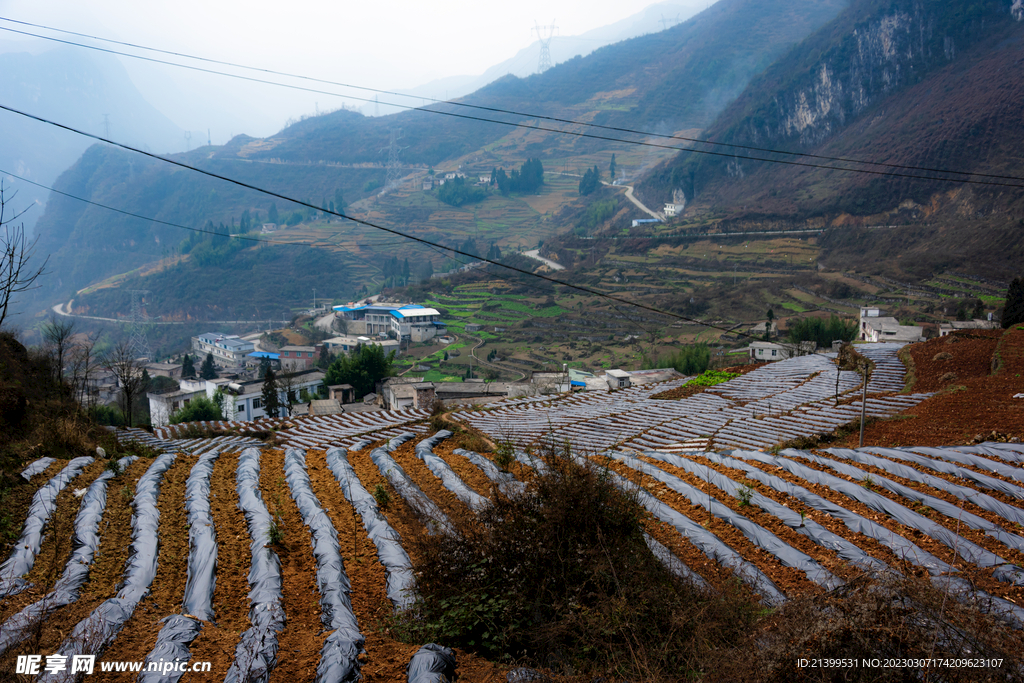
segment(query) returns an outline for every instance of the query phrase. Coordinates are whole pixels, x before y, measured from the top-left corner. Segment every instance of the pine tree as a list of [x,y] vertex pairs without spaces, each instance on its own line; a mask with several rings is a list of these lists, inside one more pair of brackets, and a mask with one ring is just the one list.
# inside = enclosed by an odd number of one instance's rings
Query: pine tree
[[181,375],[182,379],[193,378],[196,376],[196,372],[193,360],[187,353],[182,360],[182,370]]
[[616,158],[614,152],[611,157],[611,160],[609,168],[610,176],[610,181],[614,182],[616,175]]
[[208,353],[206,358],[202,364],[200,370],[200,378],[209,380],[217,377],[216,370],[212,353]]
[[1002,318],[1002,328],[1007,329],[1014,325],[1024,323],[1024,279],[1017,277],[1010,284],[1008,288]]
[[272,369],[268,369],[265,374],[264,381],[262,388],[262,403],[267,417],[275,418],[279,416],[280,406],[280,402],[277,383],[275,374]]

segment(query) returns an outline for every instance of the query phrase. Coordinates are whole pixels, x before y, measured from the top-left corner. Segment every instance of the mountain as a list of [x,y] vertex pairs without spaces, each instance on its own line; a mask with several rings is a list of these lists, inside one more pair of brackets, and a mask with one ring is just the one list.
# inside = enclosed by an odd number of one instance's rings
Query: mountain
[[[499,198],[457,212],[424,193],[375,196],[382,182],[390,132],[400,130],[401,171],[418,186],[430,166],[488,173],[495,167],[516,168],[529,157],[540,157],[549,169],[607,161],[613,151],[635,170],[651,162],[648,150],[611,142],[523,130],[494,123],[524,121],[522,116],[463,108],[451,103],[432,106],[448,116],[418,110],[374,118],[343,110],[304,119],[265,140],[239,136],[223,147],[203,147],[173,158],[319,205],[340,193],[350,202],[366,199],[357,209],[381,224],[458,243],[469,237],[503,245],[532,244],[563,228],[550,219],[559,206],[576,199],[575,179],[540,204],[522,201],[506,210],[486,210],[503,204]],[[523,79],[508,75],[463,99],[463,103],[625,126],[670,131],[705,127],[755,76],[798,42],[837,15],[846,5],[845,0],[721,0],[702,13],[667,30],[608,46]],[[162,220],[198,227],[210,221],[228,226],[244,212],[264,221],[272,204],[268,198],[188,171],[112,149],[92,148],[58,181],[61,190]],[[47,301],[66,300],[82,287],[175,253],[185,235],[180,230],[115,214],[69,200],[54,200],[40,224],[40,250],[50,253],[59,278],[43,296]],[[436,253],[400,243],[394,248],[370,252],[341,249],[351,268],[372,270],[394,255],[441,265]],[[216,290],[219,269],[201,269],[189,276],[202,277]],[[291,215],[295,207],[278,206],[283,215]],[[315,232],[332,244],[341,238]],[[452,230],[453,220],[465,226]]]
[[[950,3],[932,0],[860,0],[757,77],[705,132],[703,139],[760,149],[779,149],[812,155],[868,160],[885,164],[995,174],[1022,175],[1019,161],[1024,85],[1018,68],[1024,25],[1012,15],[1010,0]],[[830,165],[853,166],[815,158],[774,155],[760,150],[700,145],[701,149],[726,153],[718,157],[684,153],[663,164],[638,187],[640,194],[653,203],[670,200],[674,190],[683,190],[692,210],[754,219],[758,216],[869,215],[894,209],[907,200],[926,205],[939,193],[965,189],[941,179],[963,177],[959,174],[888,169],[938,180],[917,180],[766,163],[742,158],[748,156]],[[980,198],[1001,194],[1001,202],[1019,202],[1019,191],[977,186],[970,191]],[[875,171],[887,171],[886,166],[858,166]]]
[[[63,47],[40,52],[8,52],[0,55],[0,87],[4,104],[97,134],[108,134],[112,138],[159,152],[179,147],[183,132],[142,98],[118,60],[112,56]],[[45,185],[52,185],[59,174],[77,160],[90,144],[89,139],[2,111],[0,118],[5,140],[0,148],[0,170],[16,174]],[[18,192],[16,203],[21,208],[35,203],[40,207],[24,215],[26,226],[30,227],[40,218],[47,194],[45,190],[15,180],[12,185]]]
[[[588,31],[577,36],[565,36],[555,35],[551,37],[549,47],[552,64],[558,64],[578,56],[585,56],[601,47],[646,34],[658,32],[688,19],[709,6],[708,0],[689,0],[685,2],[670,0],[648,6],[640,12],[612,24]],[[481,74],[452,76],[436,80],[401,92],[409,96],[445,100],[461,98],[507,75],[523,78],[537,72],[541,50],[540,41],[536,41],[510,58],[488,68]],[[370,116],[378,107],[381,113],[396,113],[400,109],[381,104],[364,106],[363,112]]]

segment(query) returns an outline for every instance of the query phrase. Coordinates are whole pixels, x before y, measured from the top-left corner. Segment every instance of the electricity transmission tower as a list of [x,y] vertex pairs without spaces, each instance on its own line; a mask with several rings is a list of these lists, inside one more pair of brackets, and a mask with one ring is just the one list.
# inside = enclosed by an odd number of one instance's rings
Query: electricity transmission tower
[[[550,44],[557,28],[554,24],[547,26],[538,26],[535,20],[535,26],[533,30],[537,35],[540,46],[538,73],[542,73],[552,67],[552,63],[550,49]],[[543,35],[545,30],[547,31],[547,36]]]
[[659,21],[662,24],[663,30],[667,30],[670,27],[680,23],[681,19],[679,14],[676,15],[674,19],[670,18],[666,18],[663,13]]
[[144,295],[150,293],[149,290],[131,290],[132,297],[131,318],[129,328],[130,336],[129,343],[135,358],[142,358],[151,359],[152,356],[143,324],[147,319],[142,309],[142,300]]
[[401,169],[399,163],[399,154],[402,148],[397,144],[401,137],[401,128],[397,129],[389,129],[390,135],[390,142],[388,147],[380,150],[382,152],[388,150],[388,159],[386,167],[386,172],[384,192],[394,189],[398,184],[401,177]]

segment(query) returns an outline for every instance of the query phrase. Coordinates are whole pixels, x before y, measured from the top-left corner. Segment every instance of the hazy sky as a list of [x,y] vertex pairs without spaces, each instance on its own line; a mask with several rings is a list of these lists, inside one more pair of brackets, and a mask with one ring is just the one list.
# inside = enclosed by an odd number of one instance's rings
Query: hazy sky
[[[488,67],[509,58],[536,39],[530,32],[534,22],[558,25],[558,35],[575,35],[623,19],[653,3],[649,0],[519,0],[505,3],[458,0],[435,2],[392,0],[331,2],[316,0],[225,2],[218,0],[0,0],[0,16],[176,51],[326,79],[388,89],[410,88],[444,76],[480,74]],[[339,107],[342,100],[325,95],[304,95],[276,88],[252,85],[243,89],[219,77],[198,77],[182,71],[132,65],[133,60],[122,59],[145,96],[185,129],[203,129],[204,114],[213,119],[213,110],[246,108],[246,114],[218,121],[218,127],[239,126],[238,130],[218,130],[213,143],[224,142],[230,133],[266,135],[279,129],[287,118]],[[175,104],[193,100],[204,104],[189,105],[194,111],[166,111]],[[0,39],[13,40],[19,37],[0,30]]]

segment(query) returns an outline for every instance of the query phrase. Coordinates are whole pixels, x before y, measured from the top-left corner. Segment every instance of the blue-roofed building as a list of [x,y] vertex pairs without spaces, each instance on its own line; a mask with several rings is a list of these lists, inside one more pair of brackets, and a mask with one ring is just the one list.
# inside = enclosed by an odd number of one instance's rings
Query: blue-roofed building
[[426,341],[446,332],[446,325],[441,319],[440,311],[417,304],[369,304],[358,306],[334,306],[336,316],[344,320],[347,334],[389,337],[395,339],[416,342]]

